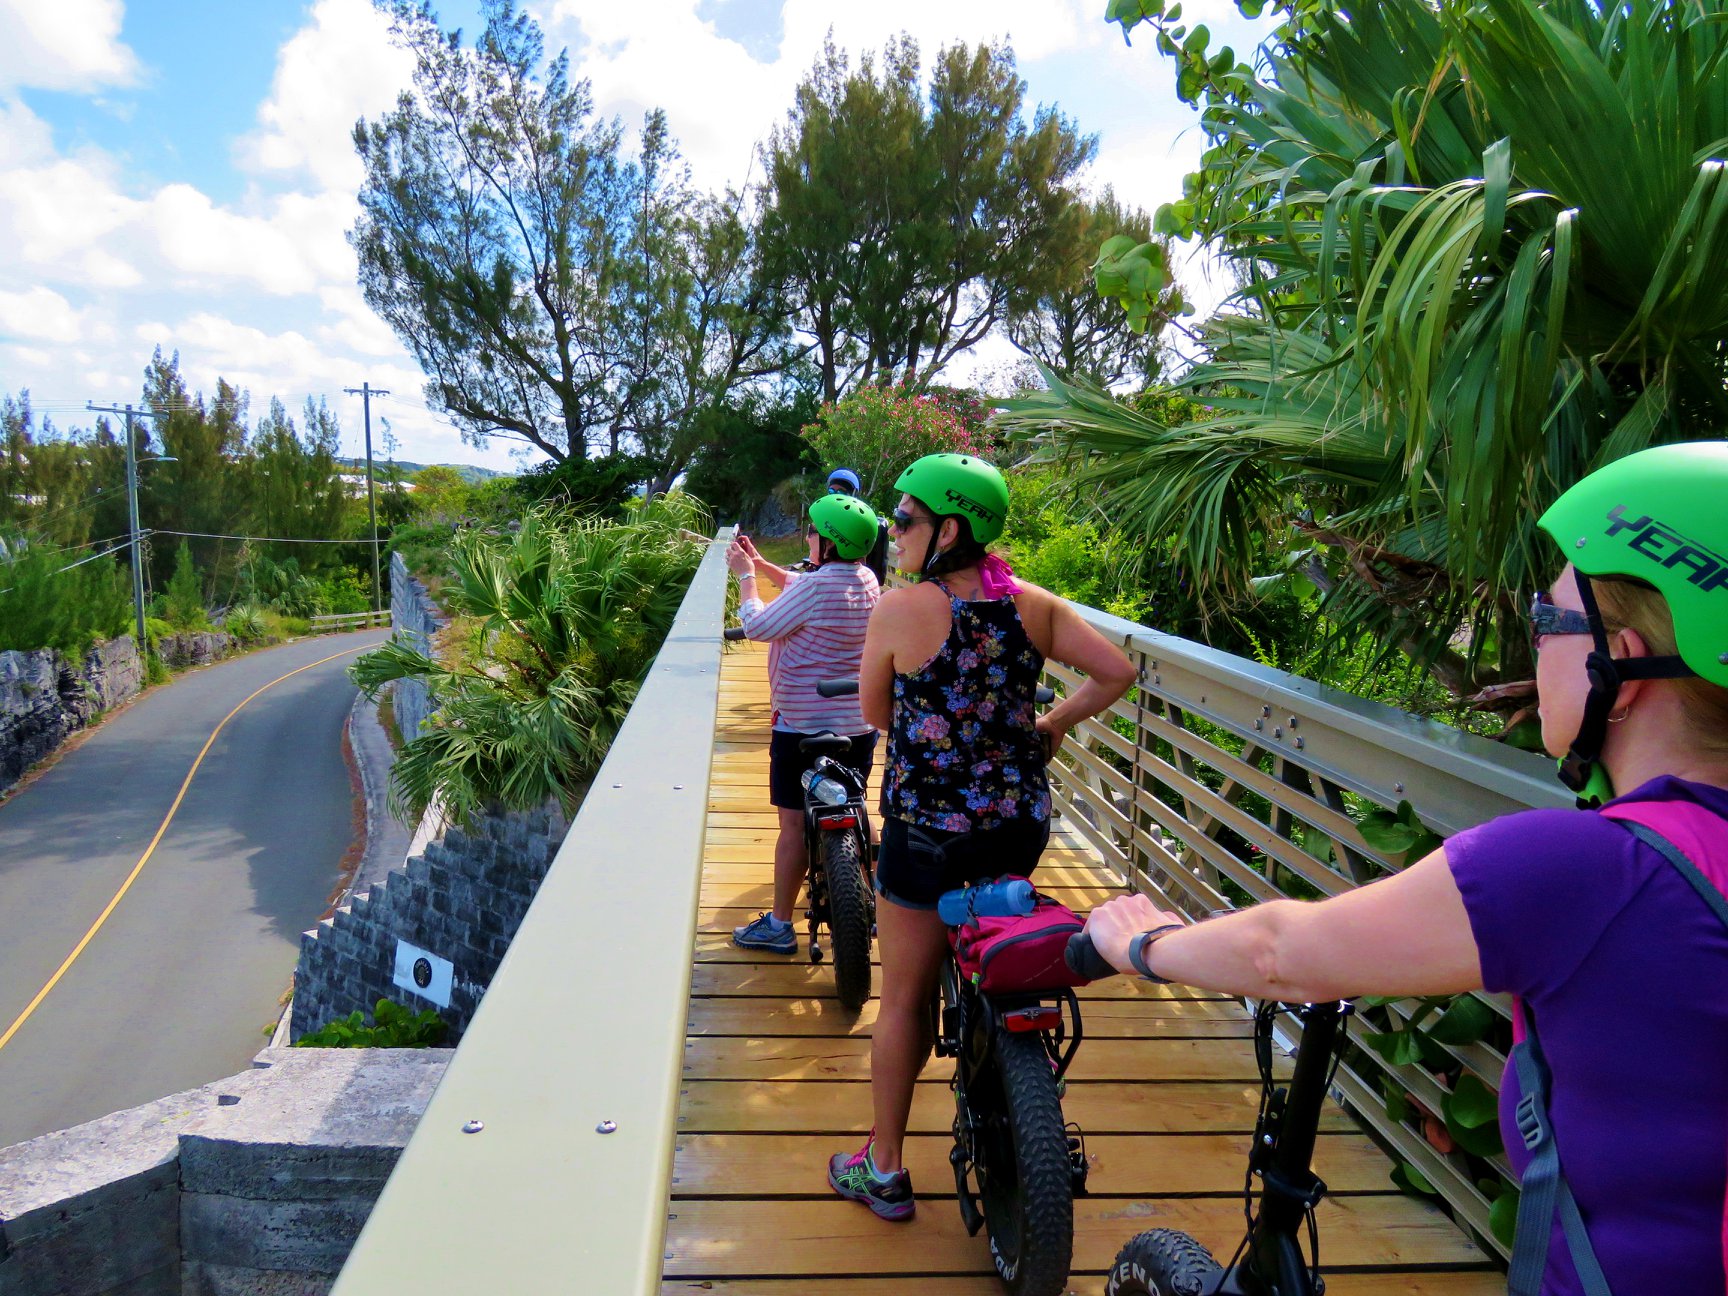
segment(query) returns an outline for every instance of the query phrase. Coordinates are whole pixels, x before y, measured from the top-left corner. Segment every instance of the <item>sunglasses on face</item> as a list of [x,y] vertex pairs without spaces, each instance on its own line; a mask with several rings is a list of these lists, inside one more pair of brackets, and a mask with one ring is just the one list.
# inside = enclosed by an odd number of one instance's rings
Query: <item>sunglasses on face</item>
[[1536,592],[1529,611],[1531,631],[1534,639],[1539,640],[1548,635],[1579,635],[1592,633],[1588,617],[1583,612],[1557,606],[1547,592]]
[[902,509],[896,508],[891,515],[894,528],[903,532],[908,531],[918,525],[931,519]]

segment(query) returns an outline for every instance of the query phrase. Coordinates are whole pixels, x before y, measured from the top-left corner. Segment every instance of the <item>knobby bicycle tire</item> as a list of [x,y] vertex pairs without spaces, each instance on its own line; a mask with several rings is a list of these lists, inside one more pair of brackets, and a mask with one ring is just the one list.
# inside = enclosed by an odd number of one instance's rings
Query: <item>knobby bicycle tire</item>
[[1197,1296],[1206,1280],[1221,1271],[1222,1266],[1210,1253],[1189,1235],[1175,1230],[1159,1229],[1144,1232],[1131,1239],[1117,1254],[1106,1284],[1105,1296]]
[[821,832],[820,837],[830,916],[830,929],[837,997],[842,1007],[852,1013],[860,1010],[871,994],[871,923],[870,900],[866,890],[859,833],[851,830]]
[[1058,1296],[1066,1290],[1073,1246],[1072,1168],[1055,1075],[1048,1055],[1039,1036],[998,1031],[994,1044],[1002,1107],[998,1132],[1007,1138],[992,1137],[981,1189],[991,1251],[1000,1279],[1010,1296]]

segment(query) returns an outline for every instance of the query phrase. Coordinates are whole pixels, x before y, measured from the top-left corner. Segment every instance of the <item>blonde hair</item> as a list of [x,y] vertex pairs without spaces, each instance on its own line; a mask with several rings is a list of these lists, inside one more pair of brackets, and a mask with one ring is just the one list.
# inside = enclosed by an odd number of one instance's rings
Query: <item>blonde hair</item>
[[[1590,578],[1605,624],[1637,631],[1654,656],[1678,656],[1676,636],[1671,611],[1664,597],[1656,588],[1636,579],[1603,576]],[[1692,745],[1705,752],[1728,755],[1728,689],[1693,675],[1666,681],[1680,696]]]

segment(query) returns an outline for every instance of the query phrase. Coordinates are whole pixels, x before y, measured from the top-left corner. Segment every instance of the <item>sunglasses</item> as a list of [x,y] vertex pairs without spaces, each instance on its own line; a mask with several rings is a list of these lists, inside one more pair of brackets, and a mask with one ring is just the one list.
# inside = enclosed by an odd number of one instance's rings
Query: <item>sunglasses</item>
[[1579,635],[1593,633],[1588,617],[1582,612],[1555,605],[1548,593],[1539,591],[1534,596],[1529,613],[1530,626],[1533,637],[1537,640],[1550,635]]
[[904,509],[896,508],[891,515],[894,528],[903,532],[908,531],[914,527],[931,519],[921,515],[912,513]]

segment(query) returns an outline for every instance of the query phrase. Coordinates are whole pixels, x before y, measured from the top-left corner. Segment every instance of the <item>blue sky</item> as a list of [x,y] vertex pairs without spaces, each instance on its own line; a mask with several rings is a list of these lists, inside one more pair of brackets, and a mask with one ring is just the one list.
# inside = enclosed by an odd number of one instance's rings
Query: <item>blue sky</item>
[[[510,443],[473,448],[421,400],[418,367],[360,298],[345,237],[360,175],[348,136],[356,117],[383,112],[408,81],[408,65],[368,0],[0,0],[0,393],[29,389],[37,406],[63,426],[88,424],[82,404],[134,400],[153,347],[179,351],[189,385],[210,392],[219,375],[249,390],[256,411],[278,396],[291,408],[324,397],[341,417],[350,449],[360,444],[359,402],[341,391],[366,380],[393,393],[373,411],[390,419],[404,459],[512,466]],[[912,32],[928,54],[953,39],[1009,38],[1034,102],[1055,103],[1101,140],[1092,180],[1147,208],[1174,198],[1202,143],[1149,39],[1130,49],[1102,18],[1103,0],[876,0],[866,7],[815,0],[664,0],[651,7],[600,0],[530,0],[552,50],[568,46],[575,74],[591,80],[598,109],[633,125],[649,107],[664,106],[698,183],[711,187],[746,182],[756,143],[779,122],[827,32],[850,51],[877,48],[898,31]],[[1185,12],[1243,50],[1266,28],[1243,21],[1226,0],[1190,0]],[[438,5],[443,25],[478,30],[478,0]],[[975,364],[983,372],[1012,358],[1004,343],[985,344]],[[1194,268],[1185,276],[1203,301],[1211,297]]]

